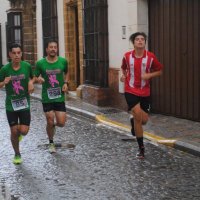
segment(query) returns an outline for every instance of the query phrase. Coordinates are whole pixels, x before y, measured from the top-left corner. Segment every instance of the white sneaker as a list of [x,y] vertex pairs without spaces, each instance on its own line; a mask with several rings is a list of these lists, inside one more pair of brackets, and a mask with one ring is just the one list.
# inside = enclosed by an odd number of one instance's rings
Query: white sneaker
[[49,146],[49,151],[52,155],[52,153],[56,153],[55,143],[54,145],[54,143],[50,143]]

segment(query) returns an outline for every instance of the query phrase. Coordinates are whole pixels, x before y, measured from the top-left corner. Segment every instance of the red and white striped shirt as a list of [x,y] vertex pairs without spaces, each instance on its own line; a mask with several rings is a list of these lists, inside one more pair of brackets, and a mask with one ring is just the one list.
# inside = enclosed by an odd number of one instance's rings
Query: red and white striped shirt
[[162,64],[158,61],[155,55],[151,52],[145,50],[143,56],[144,57],[138,58],[135,57],[135,50],[131,50],[133,51],[126,52],[123,58],[121,68],[126,71],[125,90],[125,92],[135,94],[133,95],[142,96],[150,96],[150,84],[149,80],[142,80],[141,76],[145,73],[149,73],[155,71],[159,71],[163,68]]

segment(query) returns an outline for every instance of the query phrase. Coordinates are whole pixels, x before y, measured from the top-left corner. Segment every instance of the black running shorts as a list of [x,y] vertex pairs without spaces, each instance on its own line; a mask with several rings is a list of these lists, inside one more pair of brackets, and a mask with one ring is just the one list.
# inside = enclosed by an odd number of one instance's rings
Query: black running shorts
[[66,112],[65,102],[55,102],[51,103],[42,103],[43,107],[43,111],[45,112],[54,111]]
[[30,110],[26,110],[22,111],[6,111],[7,119],[10,127],[14,126],[19,124],[22,125],[30,126],[31,117]]
[[128,107],[128,111],[130,111],[133,107],[139,103],[140,103],[140,106],[144,112],[149,113],[150,109],[150,96],[145,97],[137,96],[133,94],[129,93],[125,93],[125,97]]

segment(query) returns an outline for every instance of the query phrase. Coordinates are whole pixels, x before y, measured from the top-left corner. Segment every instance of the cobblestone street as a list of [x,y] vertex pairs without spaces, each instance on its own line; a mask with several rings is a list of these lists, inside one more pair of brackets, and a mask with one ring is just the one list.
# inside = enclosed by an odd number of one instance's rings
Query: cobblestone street
[[41,102],[36,100],[31,100],[32,110],[32,120],[29,134],[24,138],[20,144],[22,156],[24,161],[22,165],[16,166],[12,164],[13,150],[10,141],[9,129],[6,118],[4,104],[5,92],[0,90],[0,108],[1,112],[0,119],[0,124],[1,130],[0,139],[1,147],[0,170],[1,185],[5,184],[11,194],[12,199],[25,200],[69,200],[73,199],[84,200],[160,200],[176,199],[187,200],[196,200],[200,199],[200,158],[160,145],[153,144],[146,140],[145,142],[146,150],[146,157],[144,161],[136,160],[137,142],[125,142],[121,140],[121,136],[122,132],[107,127],[85,118],[70,114],[68,116],[68,121],[65,127],[56,129],[55,142],[64,144],[71,143],[76,145],[75,149],[71,150],[66,148],[58,148],[57,153],[53,155],[49,154],[46,145],[48,142],[45,130],[45,119],[42,110]]

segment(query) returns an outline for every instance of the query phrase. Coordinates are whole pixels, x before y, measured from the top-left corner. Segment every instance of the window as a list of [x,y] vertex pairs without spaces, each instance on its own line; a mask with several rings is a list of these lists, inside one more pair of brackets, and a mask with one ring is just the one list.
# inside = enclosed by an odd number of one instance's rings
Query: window
[[17,43],[21,45],[22,47],[22,16],[21,12],[9,12],[7,15],[7,53],[8,55],[9,47],[12,43]]
[[44,46],[43,53],[45,57],[46,55],[46,42],[50,39],[54,39],[58,41],[58,30],[57,13],[57,0],[42,0],[42,16],[43,34],[43,48]]
[[108,23],[107,4],[107,0],[83,0],[83,7],[84,29],[84,51],[85,73],[85,83],[101,87],[108,87]]

